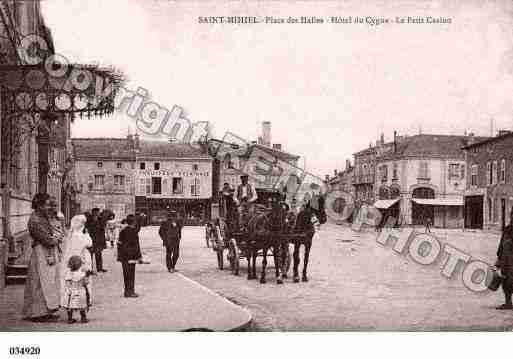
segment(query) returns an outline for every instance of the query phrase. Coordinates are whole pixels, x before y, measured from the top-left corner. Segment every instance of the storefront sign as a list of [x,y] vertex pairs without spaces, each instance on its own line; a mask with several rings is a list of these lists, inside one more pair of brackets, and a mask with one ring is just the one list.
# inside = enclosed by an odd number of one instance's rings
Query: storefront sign
[[144,177],[206,177],[210,176],[210,172],[199,172],[181,171],[171,172],[167,170],[139,170],[139,176]]

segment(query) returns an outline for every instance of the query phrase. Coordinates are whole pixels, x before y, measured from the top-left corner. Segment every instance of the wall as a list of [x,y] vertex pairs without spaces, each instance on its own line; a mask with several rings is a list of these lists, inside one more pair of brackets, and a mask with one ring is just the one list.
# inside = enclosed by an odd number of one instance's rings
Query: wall
[[[207,199],[212,197],[212,160],[208,159],[182,159],[170,160],[148,159],[138,159],[135,172],[135,180],[136,186],[135,191],[136,195],[154,198],[178,198]],[[149,184],[151,192],[151,177],[162,177],[162,194],[147,193],[147,187]],[[182,193],[173,193],[173,178],[182,178],[182,183],[183,189]],[[193,195],[191,191],[191,187],[195,180],[199,180],[199,191],[198,195]],[[160,170],[154,170],[154,163],[160,163]],[[140,162],[145,162],[145,170],[140,169]],[[194,170],[194,165],[197,165],[197,170]]]
[[[93,159],[76,159],[75,164],[74,175],[77,180],[77,186],[80,191],[78,198],[81,212],[89,211],[95,207],[112,209],[116,214],[116,218],[120,217],[124,218],[126,215],[135,213],[134,180],[134,169],[132,168],[135,162],[121,159],[109,159],[101,160],[102,167],[98,167],[99,160]],[[95,189],[94,180],[94,175],[105,175],[104,189]],[[114,185],[114,175],[118,175],[125,176],[124,186]],[[117,163],[121,163],[122,168],[117,167]]]

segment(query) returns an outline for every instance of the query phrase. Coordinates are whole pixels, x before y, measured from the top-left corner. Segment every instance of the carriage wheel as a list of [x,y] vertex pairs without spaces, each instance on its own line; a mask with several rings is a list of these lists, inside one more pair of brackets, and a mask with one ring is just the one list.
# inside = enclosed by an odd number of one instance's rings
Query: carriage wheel
[[216,252],[217,256],[218,265],[218,269],[223,270],[224,268],[223,254],[223,250],[222,248],[218,248]]
[[230,245],[229,252],[229,256],[230,266],[231,270],[234,275],[239,275],[240,259],[240,251],[235,240],[233,239],[232,238]]

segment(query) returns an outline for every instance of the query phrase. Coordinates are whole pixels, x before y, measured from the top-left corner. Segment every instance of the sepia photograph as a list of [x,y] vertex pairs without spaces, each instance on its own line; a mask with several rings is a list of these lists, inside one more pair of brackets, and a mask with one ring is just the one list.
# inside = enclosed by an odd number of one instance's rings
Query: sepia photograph
[[[421,334],[500,332],[501,337],[513,329],[513,6],[512,0],[230,1],[168,0],[0,0],[0,336],[5,345],[0,357],[53,357],[44,335],[66,332],[79,343],[87,332],[107,342],[121,333],[161,335],[161,343],[197,339],[190,347],[244,340],[242,346],[294,338],[296,348],[311,335],[352,342],[352,334],[363,347],[371,334],[397,332],[407,341]],[[115,346],[138,345],[117,337]],[[129,357],[145,355],[139,349],[122,355]]]

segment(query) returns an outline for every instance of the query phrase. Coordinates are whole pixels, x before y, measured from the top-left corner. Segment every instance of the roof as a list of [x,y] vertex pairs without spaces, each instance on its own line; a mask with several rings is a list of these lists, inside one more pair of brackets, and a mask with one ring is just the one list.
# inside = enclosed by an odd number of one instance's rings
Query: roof
[[137,154],[138,158],[158,157],[159,158],[183,158],[206,159],[212,159],[209,155],[200,149],[190,144],[184,143],[170,143],[166,141],[156,141],[140,140],[140,149]]
[[118,159],[135,160],[133,152],[129,148],[129,141],[125,138],[71,138],[75,158],[87,158]]
[[[418,135],[410,136],[398,142],[397,147],[395,152],[385,153],[380,159],[403,157],[430,157],[463,158],[464,154],[461,148],[468,143],[469,137],[467,136],[449,135],[425,134],[420,134]],[[483,137],[475,137],[478,141],[487,138]]]
[[183,158],[206,159],[212,158],[201,150],[189,144],[181,143],[171,143],[164,141],[157,141],[139,140],[139,151],[134,151],[131,147],[131,141],[126,138],[73,138],[72,143],[75,158],[113,159],[136,160],[136,158]]
[[474,142],[463,147],[463,149],[469,149],[474,147],[478,147],[483,145],[500,141],[510,137],[513,137],[513,132],[509,132],[495,137],[479,138],[475,137],[475,142]]
[[[299,155],[295,155],[290,153],[262,145],[253,143],[248,145],[247,147],[244,145],[240,145],[239,148],[220,152],[221,157],[227,155],[228,153],[231,157],[236,156],[247,157],[251,157],[254,148],[259,149],[268,153],[275,157],[286,161],[299,159],[300,157]],[[217,147],[222,150],[224,149],[222,146]]]

